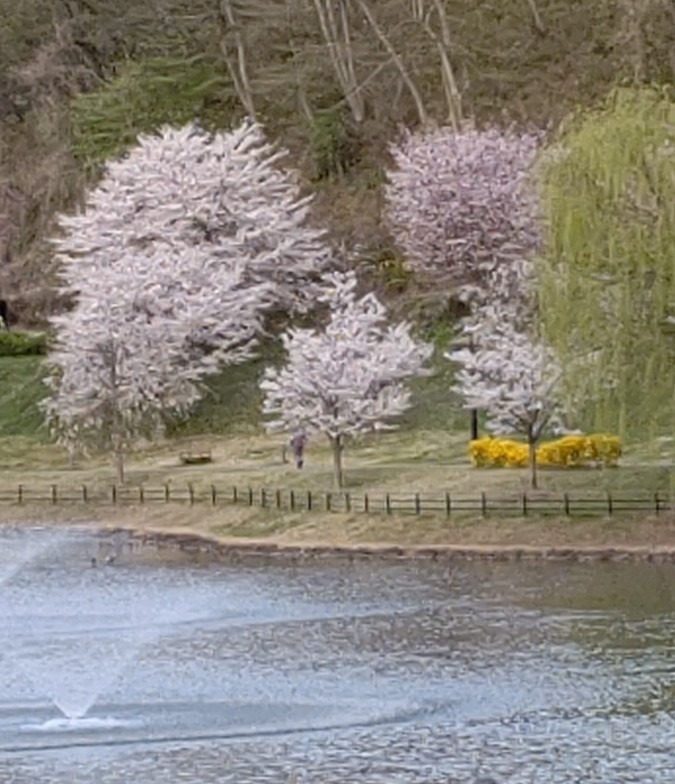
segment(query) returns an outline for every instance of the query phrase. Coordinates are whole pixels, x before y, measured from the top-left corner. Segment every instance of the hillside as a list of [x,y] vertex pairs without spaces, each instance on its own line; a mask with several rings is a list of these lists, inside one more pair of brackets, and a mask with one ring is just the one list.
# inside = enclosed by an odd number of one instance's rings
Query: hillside
[[416,126],[423,122],[512,122],[554,128],[571,109],[593,103],[618,82],[673,82],[675,71],[675,12],[671,3],[653,0],[384,0],[376,4],[358,0],[287,0],[281,3],[264,0],[158,0],[152,5],[123,0],[27,0],[18,4],[0,0],[0,257],[2,261],[0,289],[26,324],[37,322],[60,305],[52,293],[53,271],[46,242],[55,211],[72,208],[106,156],[121,152],[140,133],[166,123],[184,123],[195,118],[208,127],[226,127],[246,113],[254,113],[291,152],[292,158],[316,193],[316,221],[329,227],[334,238],[359,248],[360,260],[372,269],[374,279],[399,297],[400,262],[380,219],[381,186],[388,145],[401,125]]

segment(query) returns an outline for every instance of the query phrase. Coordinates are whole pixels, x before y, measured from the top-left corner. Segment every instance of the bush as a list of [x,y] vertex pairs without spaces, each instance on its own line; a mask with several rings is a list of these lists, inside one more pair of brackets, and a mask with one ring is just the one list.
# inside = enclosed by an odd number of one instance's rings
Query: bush
[[46,333],[33,333],[13,331],[14,332],[0,332],[0,356],[13,356],[36,355],[46,354],[47,350],[47,337]]
[[337,176],[343,175],[353,166],[357,159],[357,139],[348,119],[343,111],[327,109],[317,111],[312,119],[309,131],[309,143],[314,171],[315,180],[322,180]]
[[[576,435],[566,436],[556,440],[543,443],[537,447],[536,454],[537,462],[540,466],[563,467],[580,467],[592,465],[616,466],[621,455],[621,441],[618,437],[604,434],[593,434],[588,436]],[[471,459],[476,467],[527,467],[529,451],[526,443],[505,439],[488,437],[472,441],[469,448]]]

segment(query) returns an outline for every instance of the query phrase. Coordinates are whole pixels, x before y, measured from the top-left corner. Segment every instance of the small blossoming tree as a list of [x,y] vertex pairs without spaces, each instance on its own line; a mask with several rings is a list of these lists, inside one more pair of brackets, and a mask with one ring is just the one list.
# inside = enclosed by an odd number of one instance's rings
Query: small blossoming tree
[[366,432],[394,427],[392,421],[411,406],[410,393],[405,384],[408,379],[429,373],[424,367],[432,354],[432,346],[414,341],[409,324],[387,325],[385,308],[372,293],[359,298],[356,293],[357,281],[354,273],[336,274],[326,277],[329,285],[322,299],[330,306],[330,316],[324,330],[292,329],[282,338],[288,361],[283,367],[267,370],[261,385],[265,395],[263,412],[271,418],[270,427],[285,429],[306,428],[326,435],[332,449],[334,480],[337,487],[343,487],[343,452],[346,441]]
[[494,432],[520,434],[528,440],[531,486],[537,488],[536,445],[545,429],[561,425],[560,418],[562,411],[558,395],[560,369],[555,356],[549,347],[541,341],[530,337],[526,332],[516,330],[508,319],[503,318],[499,307],[486,306],[477,311],[475,319],[464,325],[462,336],[465,345],[449,353],[448,358],[458,364],[455,389],[463,398],[467,408],[482,409],[487,412],[487,428]]

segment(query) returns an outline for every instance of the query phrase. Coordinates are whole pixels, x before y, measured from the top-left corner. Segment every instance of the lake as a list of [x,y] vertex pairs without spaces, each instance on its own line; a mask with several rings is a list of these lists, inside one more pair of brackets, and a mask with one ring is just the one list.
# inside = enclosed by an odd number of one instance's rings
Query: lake
[[125,784],[294,782],[388,784],[470,784],[484,776],[501,783],[670,784],[675,766],[673,652],[675,636],[675,568],[665,564],[458,561],[454,562],[248,559],[232,562],[132,545],[123,535],[102,538],[84,530],[0,529],[0,783]]

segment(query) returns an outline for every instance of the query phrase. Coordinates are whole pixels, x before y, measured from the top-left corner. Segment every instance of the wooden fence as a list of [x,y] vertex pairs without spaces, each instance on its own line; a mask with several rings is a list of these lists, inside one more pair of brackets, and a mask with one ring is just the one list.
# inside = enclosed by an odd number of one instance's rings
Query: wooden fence
[[594,496],[548,495],[523,494],[495,497],[482,493],[472,496],[462,496],[449,493],[412,493],[324,492],[291,489],[181,485],[129,486],[125,485],[33,486],[21,484],[13,487],[0,487],[0,504],[16,505],[31,504],[50,504],[143,505],[147,504],[222,505],[236,505],[292,511],[349,512],[388,515],[424,515],[452,517],[556,516],[579,517],[609,516],[627,514],[660,514],[670,512],[675,508],[671,496],[659,493],[637,497],[608,494]]

